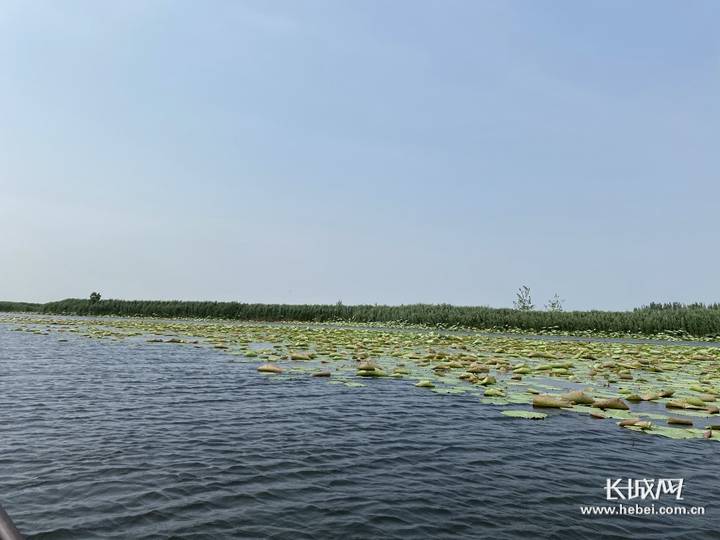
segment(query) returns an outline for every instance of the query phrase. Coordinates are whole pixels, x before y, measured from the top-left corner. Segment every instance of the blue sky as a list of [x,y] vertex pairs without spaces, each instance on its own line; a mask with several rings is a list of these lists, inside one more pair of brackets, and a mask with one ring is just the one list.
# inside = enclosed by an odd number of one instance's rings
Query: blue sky
[[44,301],[101,291],[106,297],[206,299],[298,303],[390,303],[445,302],[467,305],[509,306],[519,285],[528,284],[539,306],[557,291],[570,309],[625,309],[652,301],[720,301],[720,151],[720,42],[718,1],[587,1],[190,1],[82,2],[0,1],[0,299]]

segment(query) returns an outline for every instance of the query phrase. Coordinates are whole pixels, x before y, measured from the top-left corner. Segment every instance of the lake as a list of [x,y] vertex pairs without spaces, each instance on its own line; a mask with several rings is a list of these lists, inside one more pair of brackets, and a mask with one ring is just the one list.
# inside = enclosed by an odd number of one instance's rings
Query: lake
[[[675,440],[619,429],[613,422],[597,421],[562,411],[551,411],[543,422],[503,417],[496,406],[481,404],[476,396],[427,393],[399,380],[378,378],[357,389],[311,377],[270,377],[257,373],[253,365],[234,362],[221,350],[127,340],[97,340],[78,335],[38,335],[13,331],[14,324],[0,323],[1,503],[29,539],[222,539],[226,538],[321,539],[565,538],[717,538],[720,474],[719,445],[701,440]],[[606,478],[684,478],[683,505],[706,507],[705,516],[581,516],[580,505],[604,505]]]

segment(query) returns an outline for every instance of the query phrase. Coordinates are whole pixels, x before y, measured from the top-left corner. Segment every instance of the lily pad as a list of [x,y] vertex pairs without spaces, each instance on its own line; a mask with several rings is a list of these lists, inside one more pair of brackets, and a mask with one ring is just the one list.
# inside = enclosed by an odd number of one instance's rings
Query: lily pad
[[542,413],[530,411],[520,410],[506,410],[501,412],[503,415],[515,418],[534,419],[543,419],[547,417],[547,413]]

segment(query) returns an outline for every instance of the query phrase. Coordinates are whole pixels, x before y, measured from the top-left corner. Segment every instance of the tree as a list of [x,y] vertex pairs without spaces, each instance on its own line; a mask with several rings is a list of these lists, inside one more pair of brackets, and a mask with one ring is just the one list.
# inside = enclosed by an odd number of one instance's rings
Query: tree
[[101,297],[101,294],[97,292],[92,292],[90,295],[89,299],[91,304],[94,304],[100,301]]
[[553,312],[559,312],[563,311],[563,305],[562,305],[565,300],[561,299],[557,293],[548,301],[548,302],[545,306],[545,310]]
[[516,299],[514,303],[513,302],[514,309],[521,311],[529,311],[534,309],[534,305],[532,302],[529,286],[523,285],[516,294]]

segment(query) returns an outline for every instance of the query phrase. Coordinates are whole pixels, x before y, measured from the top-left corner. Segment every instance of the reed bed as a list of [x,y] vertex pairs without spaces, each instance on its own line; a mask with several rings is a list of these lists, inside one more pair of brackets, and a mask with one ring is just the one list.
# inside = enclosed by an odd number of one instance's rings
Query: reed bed
[[630,311],[524,311],[500,308],[460,306],[446,304],[380,305],[345,305],[341,304],[321,305],[258,304],[232,302],[119,300],[110,299],[94,302],[84,299],[67,299],[43,304],[0,302],[0,311],[29,311],[52,314],[139,316],[174,318],[207,318],[266,321],[377,323],[399,323],[449,328],[460,327],[477,329],[516,330],[544,333],[588,333],[686,336],[712,338],[720,337],[720,304],[707,305],[653,304]]

